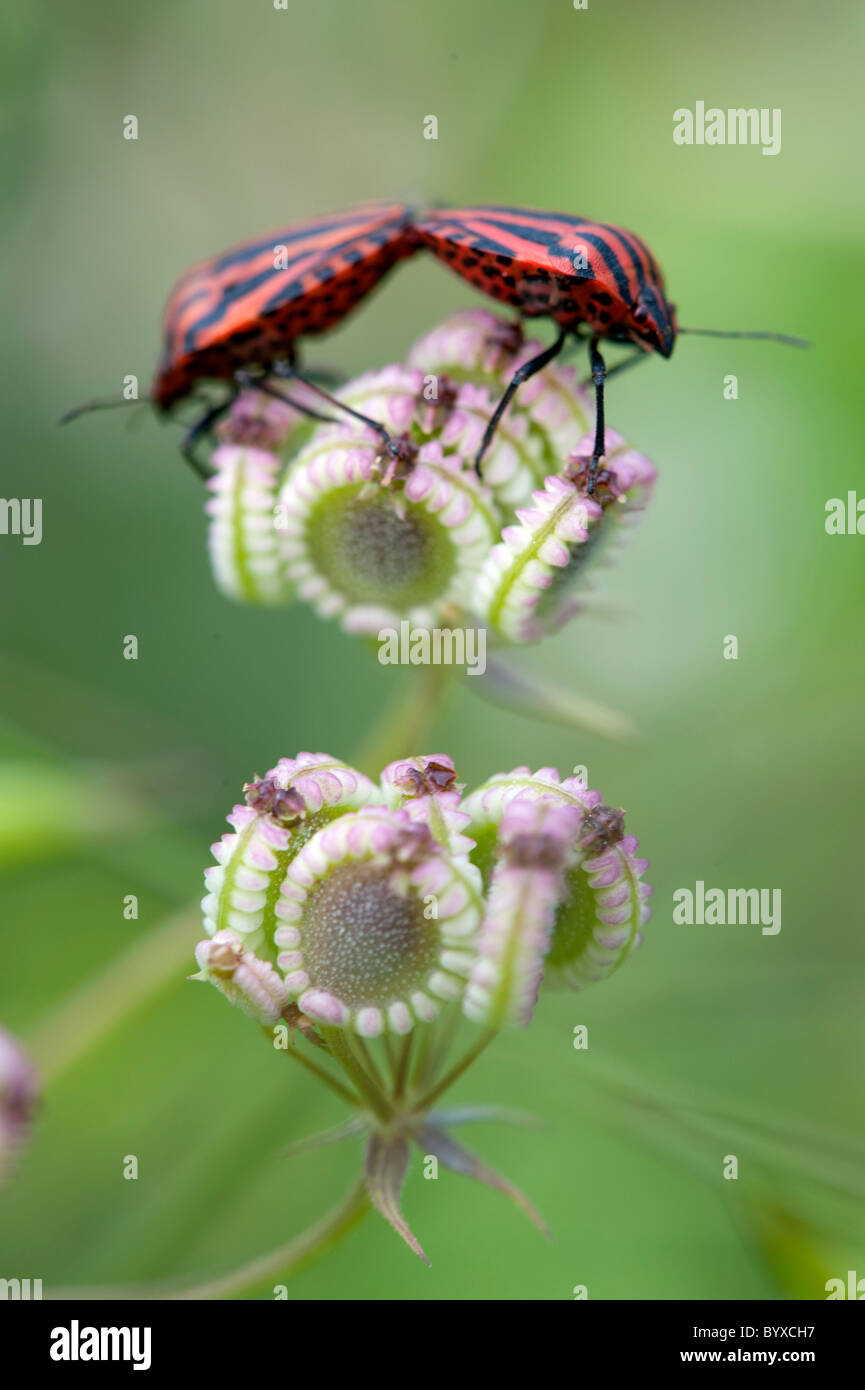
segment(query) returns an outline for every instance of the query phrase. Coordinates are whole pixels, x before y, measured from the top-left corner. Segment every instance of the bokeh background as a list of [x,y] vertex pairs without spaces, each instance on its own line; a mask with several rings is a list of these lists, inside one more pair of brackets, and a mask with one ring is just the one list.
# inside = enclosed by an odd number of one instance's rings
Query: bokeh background
[[[408,1181],[405,1209],[434,1262],[423,1269],[377,1217],[290,1285],[290,1297],[320,1299],[566,1299],[583,1283],[592,1299],[822,1297],[825,1278],[865,1267],[862,1202],[863,913],[862,908],[863,537],[826,535],[825,501],[865,486],[862,464],[862,129],[859,106],[865,15],[851,0],[710,3],[542,0],[440,0],[432,6],[326,0],[276,11],[270,0],[78,0],[66,6],[10,0],[1,11],[3,495],[44,498],[43,544],[0,536],[3,575],[0,818],[2,953],[0,1020],[34,1048],[47,1083],[33,1142],[0,1202],[0,1273],[74,1286],[217,1274],[286,1240],[337,1199],[359,1163],[352,1145],[281,1159],[284,1144],[340,1118],[338,1103],[289,1066],[215,992],[187,983],[202,867],[244,779],[303,747],[351,757],[393,705],[405,678],[302,606],[266,613],[234,607],[214,591],[205,554],[201,487],[178,458],[179,431],[140,409],[55,428],[62,410],[135,374],[150,380],[166,289],[186,264],[260,230],[371,198],[513,203],[573,211],[637,229],[656,251],[685,324],[784,330],[813,338],[813,350],[682,338],[671,362],[653,361],[609,388],[608,420],[658,463],[661,481],[639,533],[599,590],[609,607],[520,658],[523,668],[630,715],[641,731],[628,745],[486,704],[461,687],[425,741],[451,753],[468,784],[515,764],[588,765],[590,783],[623,807],[651,862],[655,914],[642,949],[616,978],[579,996],[545,995],[531,1028],[504,1036],[461,1083],[454,1097],[529,1108],[548,1122],[539,1133],[486,1127],[465,1139],[530,1192],[556,1233],[551,1247],[503,1200],[452,1175]],[[350,373],[395,359],[445,311],[480,301],[439,264],[405,265],[340,333],[321,343],[319,359]],[[673,145],[673,109],[708,105],[782,108],[783,152]],[[783,928],[673,926],[672,891],[700,879],[713,886],[782,888]],[[121,659],[126,633],[140,637],[140,660]],[[575,1024],[589,1025],[589,1051],[572,1049]],[[121,138],[125,114],[140,118],[138,142]],[[739,1182],[721,1178],[726,1154],[739,1156]],[[123,920],[123,896],[139,895],[139,920]],[[139,1156],[139,1181],[122,1180],[126,1154]],[[739,660],[722,659],[725,635],[739,637]],[[423,140],[425,115],[438,116],[439,140]],[[727,373],[739,376],[739,400],[722,397]]]

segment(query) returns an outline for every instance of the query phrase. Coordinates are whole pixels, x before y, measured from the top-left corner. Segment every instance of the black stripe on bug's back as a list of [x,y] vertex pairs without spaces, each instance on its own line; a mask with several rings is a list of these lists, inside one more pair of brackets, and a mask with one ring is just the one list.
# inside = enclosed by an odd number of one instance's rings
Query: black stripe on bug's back
[[[218,290],[218,298],[210,312],[189,325],[184,340],[184,352],[195,351],[196,337],[204,330],[219,323],[225,312],[226,307],[254,292],[274,277],[280,277],[273,295],[260,309],[259,313],[267,313],[293,299],[302,297],[305,291],[301,281],[295,280],[285,283],[285,279],[298,264],[308,260],[314,254],[329,258],[339,258],[356,249],[356,236],[350,236],[330,246],[319,248],[302,247],[293,256],[287,257],[285,265],[271,265],[256,274],[230,284]],[[326,263],[313,272],[322,284],[334,275],[334,269]],[[388,245],[390,239],[384,234],[372,233],[363,238],[383,247]],[[274,249],[279,243],[270,238],[265,244],[265,249]]]
[[[436,245],[441,247],[441,254],[444,259],[455,260],[460,254],[460,248],[478,252],[481,258],[495,253],[497,258],[504,257],[510,263],[519,258],[519,252],[508,247],[506,243],[498,241],[492,233],[485,228],[495,225],[482,220],[484,231],[454,219],[446,224],[438,224],[434,232],[428,234]],[[458,245],[454,247],[441,244],[449,239]],[[499,227],[498,230],[511,231],[508,227]],[[518,232],[514,230],[513,235],[518,236]]]
[[185,295],[179,296],[173,296],[166,308],[166,329],[170,328],[180,317],[183,313],[198,301],[204,299],[210,301],[213,297],[215,291],[213,285],[200,285]]
[[[220,290],[218,298],[210,312],[198,318],[188,327],[184,339],[183,352],[188,353],[195,351],[198,339],[203,331],[210,327],[218,325],[225,315],[227,309],[230,305],[252,293],[277,275],[283,277],[291,270],[290,266],[277,269],[272,266],[245,280],[236,282]],[[288,285],[282,284],[279,293],[279,300],[287,300],[302,292],[301,281],[295,281]]]
[[604,230],[613,233],[630,254],[635,276],[639,287],[642,292],[647,286],[646,274],[640,254],[640,249],[634,238],[624,230],[609,224],[600,224]]
[[[315,287],[310,285],[305,292],[300,282],[296,282],[287,288],[277,287],[273,295],[260,308],[259,313],[267,314],[280,307],[288,300],[302,298],[305,293],[315,293]],[[361,261],[365,268],[377,273],[366,277],[364,283],[371,289],[376,280],[390,268],[394,261],[384,254],[384,247],[371,255],[362,256]],[[350,265],[328,264],[309,271],[312,279],[316,281],[318,286],[324,286],[342,272],[350,269]],[[333,259],[339,262],[344,258],[342,248],[334,248]],[[316,294],[317,301],[327,304],[329,300],[328,295],[320,296]],[[355,265],[359,262],[355,260],[350,264]]]
[[526,241],[533,245],[538,245],[548,250],[559,247],[560,242],[559,234],[541,226],[526,226],[519,224],[513,224],[497,219],[488,219],[485,215],[478,218],[486,226],[490,226],[507,233],[522,241]]
[[[344,215],[328,218],[316,223],[307,223],[297,227],[275,232],[266,237],[245,244],[223,254],[208,264],[208,270],[217,275],[228,269],[254,259],[277,245],[290,246],[299,242],[309,243],[324,235],[341,232],[360,226],[364,227],[368,219],[358,219],[355,212]],[[313,244],[308,249],[316,249]],[[324,251],[326,247],[317,248]]]
[[[631,289],[623,268],[615,252],[601,235],[583,230],[579,234],[581,239],[598,251],[604,264],[613,276],[618,291],[625,302],[629,303],[631,299]],[[570,254],[572,257],[575,248],[571,248]]]

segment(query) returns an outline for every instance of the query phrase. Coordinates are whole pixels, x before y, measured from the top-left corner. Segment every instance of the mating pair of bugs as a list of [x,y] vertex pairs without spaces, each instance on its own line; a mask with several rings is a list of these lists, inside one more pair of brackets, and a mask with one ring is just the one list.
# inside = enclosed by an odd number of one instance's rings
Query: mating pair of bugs
[[[517,369],[489,420],[475,462],[477,473],[502,416],[520,385],[558,356],[570,335],[587,339],[596,403],[596,431],[586,490],[592,493],[604,448],[604,385],[608,373],[598,345],[601,340],[630,344],[637,350],[611,370],[610,375],[649,352],[669,358],[679,332],[701,332],[711,336],[765,338],[804,348],[803,341],[774,333],[679,329],[657,262],[641,238],[618,227],[578,217],[498,206],[432,210],[419,215],[403,204],[369,204],[253,240],[193,267],[175,285],[163,314],[164,349],[150,398],[163,414],[194,396],[201,382],[214,379],[230,385],[224,399],[207,405],[184,439],[184,455],[206,477],[194,450],[245,386],[291,401],[273,380],[301,382],[331,408],[353,416],[376,431],[387,454],[398,460],[402,446],[380,423],[346,406],[300,372],[297,341],[329,330],[343,320],[395,264],[425,247],[483,293],[514,308],[521,318],[551,318],[558,330],[553,343]],[[93,401],[68,413],[63,419],[120,402]]]

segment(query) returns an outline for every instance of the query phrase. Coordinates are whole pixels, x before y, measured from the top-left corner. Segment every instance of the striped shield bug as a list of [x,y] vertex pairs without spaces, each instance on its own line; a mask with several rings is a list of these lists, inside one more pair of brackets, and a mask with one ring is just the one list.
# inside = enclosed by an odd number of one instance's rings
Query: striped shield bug
[[[416,219],[415,228],[422,243],[460,276],[491,297],[516,309],[522,318],[551,317],[559,330],[553,343],[515,371],[486,428],[475,462],[477,471],[504,412],[520,385],[556,358],[570,336],[588,337],[591,374],[596,400],[596,422],[593,452],[587,476],[587,492],[593,493],[600,461],[604,455],[604,387],[607,377],[653,352],[669,358],[679,332],[703,333],[707,336],[765,338],[800,347],[809,346],[801,340],[774,333],[731,333],[678,328],[674,306],[667,299],[662,273],[650,250],[639,237],[618,227],[566,214],[553,214],[502,206],[431,210]],[[634,345],[636,352],[608,371],[598,346],[601,339]]]
[[[213,380],[229,383],[228,397],[208,406],[186,435],[182,451],[196,470],[206,476],[195,454],[195,446],[225,412],[241,387],[250,385],[286,400],[308,415],[316,413],[285,396],[272,383],[272,377],[298,381],[332,407],[355,417],[378,432],[389,454],[393,446],[385,427],[343,404],[299,372],[297,340],[325,332],[341,322],[397,262],[420,248],[412,226],[412,211],[403,204],[366,205],[259,237],[200,263],[186,272],[172,289],[163,315],[163,351],[149,399],[164,414],[191,397],[200,383]],[[126,401],[92,401],[65,414],[64,422],[86,411],[127,403]]]

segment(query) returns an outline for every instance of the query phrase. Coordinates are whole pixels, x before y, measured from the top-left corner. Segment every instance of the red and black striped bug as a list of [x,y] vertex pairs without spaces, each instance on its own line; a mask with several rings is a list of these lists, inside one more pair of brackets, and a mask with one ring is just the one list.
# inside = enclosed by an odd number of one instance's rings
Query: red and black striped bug
[[[299,372],[296,341],[334,328],[374,288],[395,263],[419,250],[410,209],[404,205],[377,203],[295,225],[248,242],[192,267],[172,289],[163,315],[163,352],[149,400],[164,414],[191,397],[199,384],[210,379],[231,383],[229,398],[209,407],[186,434],[183,452],[198,472],[204,473],[194,453],[195,445],[228,408],[240,388],[251,385],[287,400],[266,378],[296,379],[332,406],[376,429],[389,453],[397,448],[382,425],[342,404]],[[64,422],[88,410],[127,403],[95,400],[66,414]]]
[[[624,229],[566,214],[553,214],[502,206],[479,207],[428,211],[414,222],[421,242],[462,277],[493,298],[514,307],[522,317],[551,317],[560,330],[553,344],[518,368],[488,423],[475,462],[477,472],[501,418],[519,386],[558,356],[570,335],[588,337],[591,373],[596,399],[596,426],[593,453],[588,473],[587,491],[592,494],[604,446],[604,385],[607,377],[651,352],[670,357],[678,332],[705,332],[708,336],[765,338],[804,347],[803,341],[772,333],[730,333],[678,328],[674,307],[667,299],[662,272],[644,241]],[[598,346],[600,339],[635,345],[636,353],[608,371]]]

